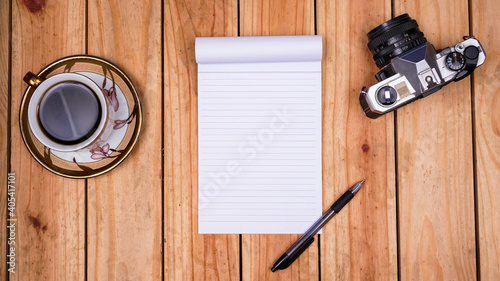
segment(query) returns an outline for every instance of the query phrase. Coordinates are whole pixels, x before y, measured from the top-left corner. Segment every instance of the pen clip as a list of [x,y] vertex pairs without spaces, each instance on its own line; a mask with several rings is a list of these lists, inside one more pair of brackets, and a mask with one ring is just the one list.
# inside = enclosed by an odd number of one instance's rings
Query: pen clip
[[312,236],[307,240],[306,240],[299,250],[293,255],[289,256],[288,262],[282,265],[281,267],[280,265],[280,269],[285,269],[289,267],[307,248],[314,242],[314,236]]

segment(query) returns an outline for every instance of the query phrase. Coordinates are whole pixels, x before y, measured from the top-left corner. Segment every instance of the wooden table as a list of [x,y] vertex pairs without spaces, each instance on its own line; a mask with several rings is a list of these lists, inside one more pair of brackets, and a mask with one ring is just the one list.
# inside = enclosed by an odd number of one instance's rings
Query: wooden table
[[[0,279],[17,280],[399,280],[500,280],[500,153],[500,38],[499,25],[500,3],[496,0],[393,0],[352,1],[248,0],[122,1],[71,0],[1,0],[0,5],[0,151],[1,207]],[[197,228],[197,68],[194,55],[194,39],[201,36],[300,35],[318,34],[323,36],[323,205],[325,209],[351,184],[366,177],[366,187],[323,231],[306,253],[287,270],[272,274],[269,267],[298,236],[294,235],[199,235]],[[92,54],[113,61],[130,75],[139,89],[144,108],[144,127],[138,144],[129,158],[109,174],[86,180],[67,179],[50,173],[33,160],[21,139],[18,122],[20,101],[26,86],[22,80],[25,72],[38,70],[58,58],[73,54]],[[470,32],[480,40],[487,53],[486,63],[475,71],[473,76],[447,86],[439,92],[376,120],[364,117],[357,100],[361,86],[375,84],[376,67],[366,46],[367,31],[392,17],[406,12],[415,18],[429,41],[439,48],[454,44]],[[7,173],[15,177],[15,222],[7,220]],[[15,273],[8,273],[7,256],[10,247],[15,247]],[[5,231],[14,222],[16,231]]]

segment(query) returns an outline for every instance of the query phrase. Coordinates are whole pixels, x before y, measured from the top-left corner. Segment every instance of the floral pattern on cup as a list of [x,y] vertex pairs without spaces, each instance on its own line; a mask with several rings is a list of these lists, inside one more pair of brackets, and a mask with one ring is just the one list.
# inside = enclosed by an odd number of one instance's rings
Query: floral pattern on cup
[[96,160],[100,160],[106,158],[117,157],[115,156],[110,156],[110,154],[115,150],[110,149],[110,145],[108,143],[104,144],[104,142],[100,141],[98,141],[92,145],[89,149],[91,154],[92,154],[91,158]]
[[135,117],[137,113],[137,107],[134,107],[133,111],[132,112],[128,118],[124,120],[115,120],[114,123],[113,129],[117,130],[125,126],[126,124],[130,124],[132,122]]
[[109,90],[103,89],[102,90],[103,93],[106,98],[113,108],[115,112],[118,110],[119,106],[118,99],[117,101],[115,86],[113,85]]

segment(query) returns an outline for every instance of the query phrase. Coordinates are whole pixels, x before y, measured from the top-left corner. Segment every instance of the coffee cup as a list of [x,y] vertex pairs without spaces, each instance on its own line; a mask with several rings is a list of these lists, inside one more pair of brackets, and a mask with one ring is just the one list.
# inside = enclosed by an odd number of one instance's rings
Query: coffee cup
[[91,79],[81,74],[75,73],[64,73],[53,75],[45,80],[29,71],[23,79],[29,86],[34,87],[34,91],[29,101],[27,114],[29,127],[36,139],[46,147],[56,151],[75,152],[90,147],[98,141],[105,141],[113,131],[114,117],[114,111],[111,104],[105,96],[101,88]]

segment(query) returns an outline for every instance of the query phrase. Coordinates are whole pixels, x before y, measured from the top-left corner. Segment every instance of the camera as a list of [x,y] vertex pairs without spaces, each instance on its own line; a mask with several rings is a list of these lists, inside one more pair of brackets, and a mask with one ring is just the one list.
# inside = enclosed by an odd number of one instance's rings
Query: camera
[[371,52],[376,63],[380,70],[375,76],[379,82],[366,89],[366,86],[361,90],[359,100],[366,117],[375,118],[392,111],[417,99],[425,97],[435,92],[452,81],[458,81],[470,75],[474,69],[484,63],[486,55],[479,41],[472,36],[463,37],[463,41],[453,46],[436,51],[433,45],[428,42],[418,27],[418,23],[407,14],[403,14],[384,23],[370,31],[367,35],[369,41],[367,45]]

